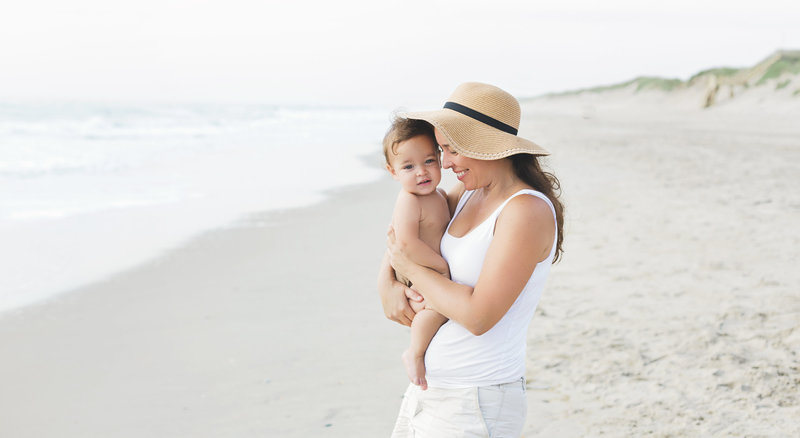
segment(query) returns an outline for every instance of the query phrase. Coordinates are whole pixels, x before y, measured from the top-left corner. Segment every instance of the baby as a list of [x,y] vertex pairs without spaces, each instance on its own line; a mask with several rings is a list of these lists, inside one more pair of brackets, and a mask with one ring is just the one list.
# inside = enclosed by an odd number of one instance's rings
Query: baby
[[[397,241],[405,244],[410,257],[418,264],[429,267],[449,277],[449,269],[439,250],[441,239],[450,219],[450,215],[445,192],[437,187],[441,178],[441,167],[438,148],[432,126],[426,121],[396,118],[384,138],[383,147],[387,170],[401,185],[393,213],[392,224]],[[447,319],[438,313],[412,301],[412,308],[417,312],[412,322],[410,346],[403,354],[402,358],[411,382],[426,390],[424,356],[428,345],[439,328]],[[399,281],[411,286],[407,279],[398,277]]]

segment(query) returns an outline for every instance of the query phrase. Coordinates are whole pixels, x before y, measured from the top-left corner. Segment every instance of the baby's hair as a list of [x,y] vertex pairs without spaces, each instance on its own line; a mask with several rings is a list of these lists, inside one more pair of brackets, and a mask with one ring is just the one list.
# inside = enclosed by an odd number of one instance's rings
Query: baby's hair
[[383,151],[386,162],[386,164],[391,165],[390,155],[396,155],[396,146],[400,143],[415,137],[422,135],[429,137],[433,144],[435,151],[438,156],[438,149],[435,137],[433,125],[423,120],[404,118],[398,115],[394,115],[391,125],[386,133],[383,140]]

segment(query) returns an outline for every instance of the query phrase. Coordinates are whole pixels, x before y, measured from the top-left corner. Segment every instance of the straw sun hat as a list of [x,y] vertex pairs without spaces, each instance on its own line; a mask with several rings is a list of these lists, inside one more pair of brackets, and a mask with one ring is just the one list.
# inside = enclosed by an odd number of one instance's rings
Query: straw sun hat
[[483,160],[494,160],[521,153],[537,155],[549,155],[548,151],[535,143],[517,135],[521,115],[519,102],[513,96],[497,87],[483,83],[469,82],[458,86],[441,110],[403,113],[401,117],[424,120],[430,123],[447,137],[450,146],[458,153],[466,157]]

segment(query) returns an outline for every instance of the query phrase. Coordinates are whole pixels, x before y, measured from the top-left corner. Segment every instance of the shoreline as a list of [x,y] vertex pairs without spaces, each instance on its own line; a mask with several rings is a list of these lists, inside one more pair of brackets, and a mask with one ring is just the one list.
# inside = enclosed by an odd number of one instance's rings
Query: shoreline
[[[388,321],[381,310],[375,280],[396,190],[394,182],[384,176],[377,182],[335,189],[322,202],[301,208],[257,214],[237,226],[210,231],[153,260],[99,282],[0,317],[0,340],[9,359],[0,364],[4,390],[0,400],[0,420],[6,432],[20,437],[50,435],[58,431],[63,436],[94,436],[189,435],[193,436],[252,435],[308,436],[330,431],[345,437],[371,430],[378,435],[389,434],[395,413],[407,379],[398,356],[407,342],[407,330]],[[29,420],[42,411],[54,416],[45,424]],[[20,400],[19,395],[31,392],[31,386],[38,388],[36,399]],[[353,224],[353,212],[368,213],[363,223]]]
[[[305,191],[297,199],[289,200],[282,194],[267,208],[241,210],[241,206],[232,214],[215,213],[214,220],[196,219],[192,215],[204,215],[214,209],[208,206],[198,207],[198,202],[185,200],[181,203],[137,207],[132,210],[112,209],[66,217],[50,222],[15,225],[19,235],[6,236],[20,241],[12,243],[11,248],[23,247],[23,241],[28,240],[26,246],[30,246],[32,234],[34,244],[39,243],[58,255],[42,262],[42,258],[27,253],[20,271],[13,273],[15,277],[24,278],[36,277],[35,273],[29,273],[31,261],[38,257],[39,273],[46,278],[56,273],[55,278],[61,280],[59,287],[52,287],[53,278],[37,283],[38,287],[23,294],[20,289],[8,296],[0,296],[0,318],[7,314],[23,311],[28,307],[40,305],[107,280],[152,263],[171,252],[176,251],[208,233],[238,226],[253,217],[305,208],[325,201],[339,191],[372,183],[379,178],[376,154],[359,154],[352,158],[361,165],[359,181],[341,184],[328,189],[316,189],[312,192]],[[120,238],[117,227],[125,233],[143,237],[137,241]],[[68,266],[62,266],[70,251],[76,252]],[[98,260],[96,254],[107,252],[110,260]],[[15,265],[9,251],[8,264]],[[52,248],[46,246],[53,241],[59,242]],[[231,206],[220,204],[220,210]],[[84,246],[79,250],[75,250],[79,245]]]
[[[34,104],[28,107],[6,106],[2,129],[3,147],[0,153],[0,253],[0,310],[11,309],[90,284],[136,266],[184,244],[205,231],[232,223],[244,215],[269,209],[284,209],[319,202],[324,188],[351,185],[376,179],[378,166],[364,166],[362,156],[379,150],[376,140],[384,128],[385,113],[375,108],[284,108],[267,105],[252,107],[220,104],[201,107],[193,105],[158,106],[118,104],[110,106],[77,103],[71,106]],[[301,172],[286,163],[302,150]],[[360,120],[361,130],[340,122],[352,119]]]

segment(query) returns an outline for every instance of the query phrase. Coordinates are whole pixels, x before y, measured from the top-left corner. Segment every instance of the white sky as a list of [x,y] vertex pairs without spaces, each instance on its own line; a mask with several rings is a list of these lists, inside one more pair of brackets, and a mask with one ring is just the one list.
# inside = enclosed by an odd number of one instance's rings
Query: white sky
[[470,0],[427,1],[295,0],[141,0],[117,3],[106,0],[28,0],[6,3],[0,10],[0,99],[37,100],[257,102],[279,104],[357,105],[364,104],[416,107],[419,103],[441,103],[460,82],[475,80],[495,84],[519,97],[623,81],[643,74],[685,78],[700,70],[717,66],[751,66],[778,49],[800,49],[800,0],[721,1],[683,0],[548,0],[544,1]]

